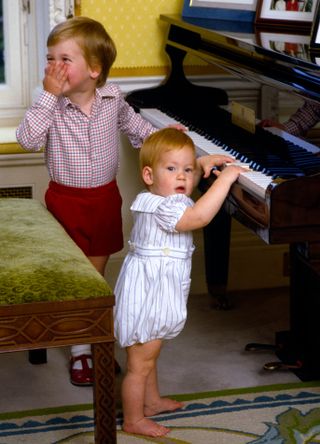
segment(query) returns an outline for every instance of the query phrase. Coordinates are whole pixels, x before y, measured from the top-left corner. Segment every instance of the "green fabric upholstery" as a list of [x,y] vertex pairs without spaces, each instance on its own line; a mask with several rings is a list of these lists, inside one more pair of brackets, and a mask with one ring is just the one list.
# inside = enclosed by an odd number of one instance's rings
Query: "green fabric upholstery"
[[67,234],[63,228],[39,201],[32,199],[1,198],[0,203],[0,304],[3,305],[45,301],[54,301],[82,299],[112,295],[112,290],[101,275],[94,268],[87,258]]

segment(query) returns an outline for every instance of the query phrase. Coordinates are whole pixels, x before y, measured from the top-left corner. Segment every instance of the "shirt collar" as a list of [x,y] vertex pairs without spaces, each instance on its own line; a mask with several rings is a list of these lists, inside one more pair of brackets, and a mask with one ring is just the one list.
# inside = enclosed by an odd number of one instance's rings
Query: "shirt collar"
[[[102,99],[107,98],[111,98],[115,97],[114,87],[110,84],[106,84],[102,87],[96,89],[96,99],[99,103]],[[67,107],[70,106],[75,106],[70,100],[69,98],[64,96],[60,96],[58,100],[61,111],[64,112]]]
[[99,97],[100,94],[101,98],[109,97],[112,98],[116,96],[115,92],[114,87],[112,84],[106,83],[103,87],[96,89],[96,92]]

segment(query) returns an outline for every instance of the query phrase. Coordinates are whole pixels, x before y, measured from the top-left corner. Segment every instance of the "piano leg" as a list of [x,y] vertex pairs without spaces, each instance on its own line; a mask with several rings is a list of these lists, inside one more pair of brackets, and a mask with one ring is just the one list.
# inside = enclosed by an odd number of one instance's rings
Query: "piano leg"
[[231,218],[224,209],[221,209],[209,225],[203,229],[206,279],[209,293],[215,298],[217,302],[215,307],[218,309],[226,310],[230,309],[230,304],[227,295],[228,272],[229,266],[229,253],[231,229]]
[[[264,365],[265,370],[275,370],[284,369],[293,371],[302,381],[320,380],[320,337],[319,328],[320,296],[320,256],[316,259],[309,256],[308,245],[302,244],[292,244],[290,247],[290,327],[289,331],[277,332],[274,347],[276,355],[280,360],[280,362],[269,362]],[[253,344],[246,345],[246,350],[251,351],[264,349],[263,344]],[[318,244],[318,253],[320,250],[320,245]],[[256,345],[256,348],[252,347],[252,345]]]
[[276,341],[281,347],[277,347],[277,356],[283,361],[296,362],[301,364],[301,368],[293,369],[294,372],[301,380],[306,381],[320,379],[320,342],[319,323],[320,301],[320,260],[312,257],[311,248],[306,244],[292,244],[290,247],[290,331],[276,334]]

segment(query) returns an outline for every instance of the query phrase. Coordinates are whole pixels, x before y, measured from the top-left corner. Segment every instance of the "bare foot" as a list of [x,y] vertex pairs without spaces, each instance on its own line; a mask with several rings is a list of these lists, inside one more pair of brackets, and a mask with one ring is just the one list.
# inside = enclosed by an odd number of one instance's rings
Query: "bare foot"
[[168,398],[159,398],[159,401],[144,407],[144,414],[146,417],[151,416],[153,416],[162,412],[171,412],[179,409],[183,407],[184,404],[175,400]]
[[170,429],[160,425],[153,421],[147,418],[143,418],[135,423],[124,423],[122,427],[123,431],[130,433],[143,435],[153,437],[160,437],[164,436],[169,433]]

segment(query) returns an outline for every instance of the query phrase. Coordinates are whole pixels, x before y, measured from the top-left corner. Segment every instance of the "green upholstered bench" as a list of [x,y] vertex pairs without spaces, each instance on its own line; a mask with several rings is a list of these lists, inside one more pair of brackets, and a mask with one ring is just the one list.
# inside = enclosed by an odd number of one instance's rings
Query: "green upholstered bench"
[[0,203],[0,352],[12,352],[24,350],[36,350],[80,344],[92,344],[93,356],[94,380],[95,443],[100,444],[116,443],[114,350],[113,317],[114,296],[110,287],[60,225],[41,203],[33,199],[1,198]]

